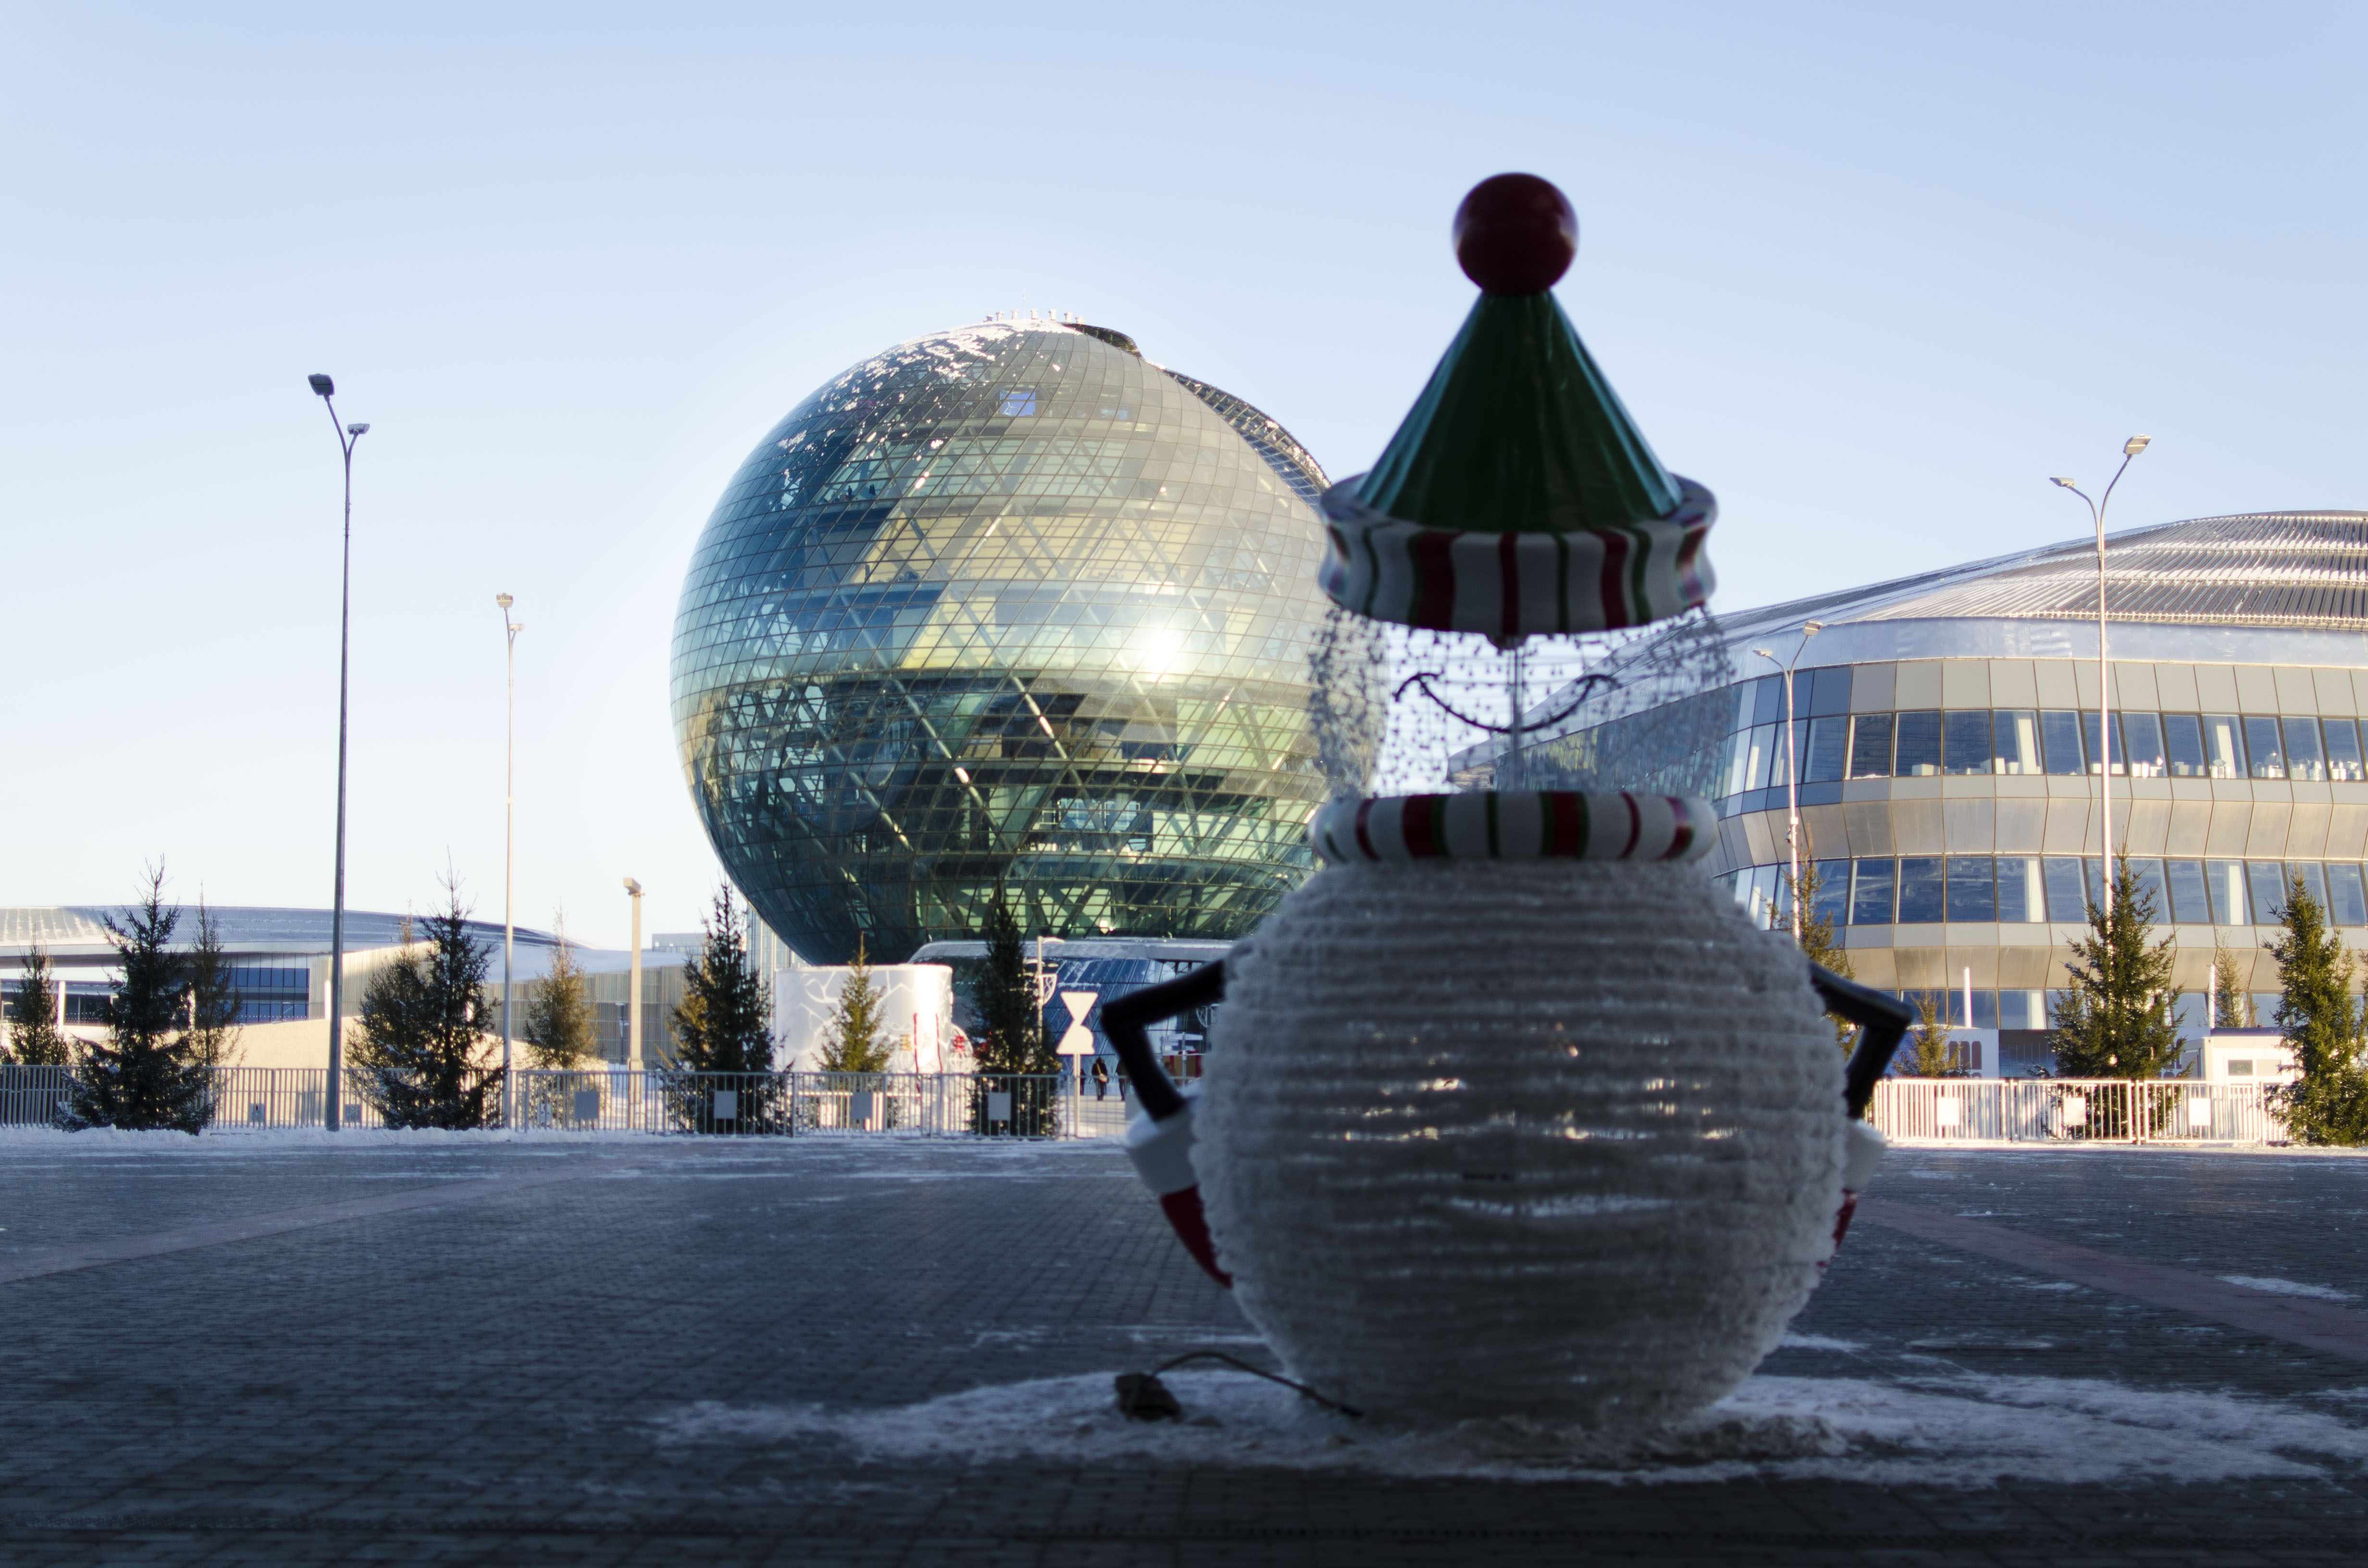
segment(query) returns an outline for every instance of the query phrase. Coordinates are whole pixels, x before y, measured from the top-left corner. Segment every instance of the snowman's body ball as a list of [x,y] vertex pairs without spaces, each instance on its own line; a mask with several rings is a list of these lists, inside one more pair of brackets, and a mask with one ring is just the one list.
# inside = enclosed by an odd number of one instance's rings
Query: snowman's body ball
[[1724,892],[1692,868],[1649,863],[1543,860],[1358,864],[1327,868],[1280,906],[1230,965],[1195,1120],[1201,1186],[1217,1249],[1245,1312],[1295,1373],[1328,1395],[1383,1415],[1419,1420],[1514,1415],[1607,1427],[1653,1427],[1713,1403],[1750,1373],[1807,1298],[1832,1247],[1844,1147],[1843,1058],[1791,941],[1754,928]]

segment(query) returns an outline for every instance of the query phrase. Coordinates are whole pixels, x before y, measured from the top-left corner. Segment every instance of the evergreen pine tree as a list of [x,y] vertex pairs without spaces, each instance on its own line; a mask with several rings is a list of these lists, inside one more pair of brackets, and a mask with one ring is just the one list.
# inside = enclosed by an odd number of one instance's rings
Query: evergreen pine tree
[[180,913],[162,904],[163,869],[152,868],[146,897],[120,925],[111,914],[103,919],[122,970],[102,1014],[109,1038],[80,1051],[60,1119],[69,1128],[110,1127],[131,1130],[170,1129],[196,1135],[211,1117],[211,1074],[192,1055],[188,1022],[188,960],[169,947]]
[[2304,883],[2297,877],[2287,890],[2281,937],[2267,945],[2280,967],[2281,998],[2276,1020],[2301,1069],[2301,1078],[2283,1095],[2290,1130],[2300,1142],[2322,1144],[2356,1144],[2368,1141],[2368,1073],[2362,1068],[2362,1009],[2350,994],[2353,960]]
[[226,1066],[234,1062],[239,1031],[236,1026],[238,1003],[230,963],[203,897],[199,901],[197,936],[188,954],[191,1059],[210,1068]]
[[575,1069],[595,1054],[593,1015],[588,987],[564,931],[564,919],[554,918],[555,941],[548,974],[528,985],[519,1030],[531,1068],[558,1072]]
[[2254,1009],[2245,985],[2244,961],[2234,949],[2215,944],[2213,970],[2213,995],[2214,1027],[2221,1028],[2238,1028],[2255,1027]]
[[[1814,862],[1804,860],[1798,880],[1792,884],[1794,905],[1801,913],[1799,946],[1805,958],[1844,979],[1856,978],[1851,957],[1838,937],[1833,912],[1818,913],[1816,907],[1822,881]],[[1836,1015],[1828,1014],[1841,1049],[1847,1052],[1854,1042],[1858,1027]]]
[[19,1064],[37,1066],[67,1066],[72,1061],[71,1040],[58,1027],[58,992],[47,952],[36,943],[28,949],[22,971],[9,997],[9,1044],[13,1059]]
[[769,1004],[749,958],[746,935],[728,891],[718,890],[712,917],[705,921],[701,953],[685,970],[685,999],[673,1009],[671,1019],[679,1065],[685,1070],[705,1073],[765,1074],[771,1070],[772,1040],[769,1028]]
[[423,920],[427,951],[404,954],[374,973],[363,993],[359,1033],[349,1053],[350,1064],[363,1076],[362,1093],[393,1128],[467,1129],[498,1123],[502,1070],[487,1062],[488,1032],[498,1028],[498,1008],[485,988],[492,950],[471,937],[456,885],[447,882],[448,908]]
[[823,1069],[829,1072],[875,1074],[885,1072],[891,1063],[891,1051],[883,1030],[880,1013],[881,994],[873,982],[865,942],[859,937],[859,950],[841,986],[833,1020],[826,1033],[821,1058]]
[[973,984],[973,1003],[981,1020],[984,1039],[976,1045],[978,1068],[981,1073],[1002,1074],[1057,1073],[1061,1064],[1047,1031],[1042,1028],[1036,982],[1028,963],[1025,939],[1001,884],[987,909],[983,936],[986,949],[983,970]]
[[2052,1049],[2059,1075],[2074,1078],[2154,1079],[2177,1063],[2182,1049],[2174,1020],[2179,992],[2171,981],[2174,953],[2171,944],[2146,945],[2157,915],[2153,893],[2137,882],[2125,856],[2117,860],[2111,915],[2092,902],[2087,905],[2090,935],[2071,944],[2076,960],[2066,965],[2071,985],[2055,1007]]
[[1948,1076],[1958,1070],[1960,1065],[1950,1047],[1948,1028],[1940,1018],[1938,1002],[1929,994],[1917,1000],[1918,1021],[1910,1031],[1908,1042],[1908,1076],[1932,1078]]

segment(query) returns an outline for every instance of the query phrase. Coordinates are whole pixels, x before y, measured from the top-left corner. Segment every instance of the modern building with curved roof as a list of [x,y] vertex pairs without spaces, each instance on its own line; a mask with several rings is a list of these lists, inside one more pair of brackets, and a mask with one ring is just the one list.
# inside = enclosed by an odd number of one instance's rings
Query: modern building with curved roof
[[[2368,512],[2259,513],[2181,521],[2109,536],[2107,585],[2112,726],[2100,733],[2094,538],[1718,619],[1736,671],[1775,669],[1755,648],[1798,660],[1793,699],[1804,861],[1816,867],[1817,908],[1833,917],[1862,983],[1944,999],[1943,1018],[1997,1031],[2005,1071],[2041,1064],[2049,1005],[2103,870],[2100,779],[2111,774],[2112,843],[2157,900],[2159,933],[2176,941],[2185,1033],[2202,1034],[2215,950],[2235,953],[2262,1023],[2274,1001],[2275,966],[2264,950],[2292,878],[2300,877],[2353,947],[2368,947],[2368,788],[2362,724],[2368,710]],[[1723,823],[1710,867],[1764,923],[1785,918],[1787,764],[1784,678],[1770,672],[1696,699],[1722,707],[1728,736],[1715,753],[1668,758],[1656,781],[1714,797]],[[1579,731],[1548,743],[1583,749],[1606,738]]]
[[726,871],[770,927],[808,960],[901,960],[926,941],[973,937],[998,884],[1030,932],[1226,939],[1241,935],[1311,868],[1304,824],[1326,790],[1305,714],[1309,641],[1325,610],[1315,580],[1323,471],[1281,425],[1236,397],[1146,361],[1125,334],[1060,321],[996,321],[930,335],[891,348],[830,380],[766,435],[732,481],[698,541],[678,607],[672,657],[672,711],[692,800]]

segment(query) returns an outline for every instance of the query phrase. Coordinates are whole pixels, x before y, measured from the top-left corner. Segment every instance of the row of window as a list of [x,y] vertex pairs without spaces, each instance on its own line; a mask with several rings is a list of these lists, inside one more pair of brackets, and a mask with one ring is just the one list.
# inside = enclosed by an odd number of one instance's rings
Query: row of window
[[[2098,772],[2101,757],[2113,774],[2146,778],[2360,780],[2368,776],[2359,725],[2352,718],[2138,712],[2114,713],[2102,748],[2095,711],[1987,709],[1843,714],[1796,719],[1791,739],[1803,784],[1847,779],[1975,775],[2076,776]],[[1784,727],[1781,722],[1757,725],[1730,736],[1717,789],[1721,798],[1786,785],[1789,771]]]
[[[2095,857],[1953,856],[1816,860],[1810,911],[1839,926],[1906,924],[2084,922],[2088,903],[2102,899],[2102,862]],[[2130,867],[2140,887],[2153,897],[2157,921],[2224,926],[2269,926],[2280,923],[2293,881],[2298,878],[2330,922],[2337,926],[2368,926],[2368,884],[2360,863],[2131,858]],[[1748,868],[1725,877],[1734,895],[1762,926],[1791,920],[1783,865]]]

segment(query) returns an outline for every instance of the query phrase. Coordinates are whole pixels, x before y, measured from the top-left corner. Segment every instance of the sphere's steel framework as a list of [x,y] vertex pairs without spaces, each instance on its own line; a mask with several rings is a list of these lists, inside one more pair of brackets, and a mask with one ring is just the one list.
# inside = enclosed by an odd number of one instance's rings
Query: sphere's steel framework
[[768,433],[734,479],[700,538],[677,611],[672,661],[672,710],[689,789],[725,870],[772,928],[811,961],[846,961],[863,937],[874,960],[899,960],[924,940],[975,935],[998,882],[1008,887],[1023,926],[1050,934],[1236,937],[1311,869],[1304,824],[1326,790],[1306,720],[1308,643],[1325,611],[1315,576],[1323,534],[1312,504],[1327,480],[1283,427],[1236,398],[1146,362],[1121,333],[1049,323],[989,323],[916,339],[849,369],[807,399]]

